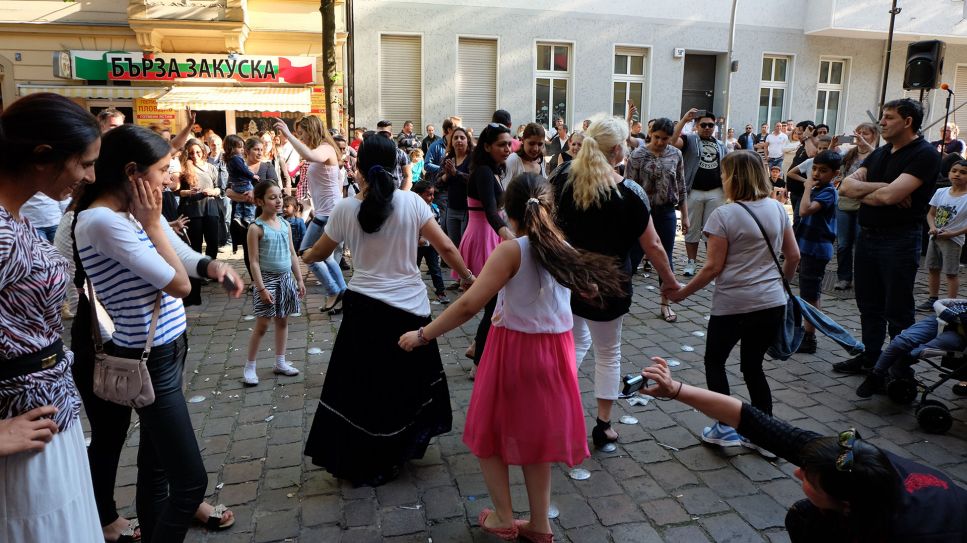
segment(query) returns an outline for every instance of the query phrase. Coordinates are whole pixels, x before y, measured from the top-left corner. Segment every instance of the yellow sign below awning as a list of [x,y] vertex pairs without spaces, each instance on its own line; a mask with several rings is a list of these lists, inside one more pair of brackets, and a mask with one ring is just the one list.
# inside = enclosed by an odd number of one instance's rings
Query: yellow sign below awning
[[20,84],[18,87],[19,95],[24,96],[37,93],[52,93],[71,98],[96,99],[130,99],[139,98],[165,90],[154,87],[105,86],[77,85],[42,85]]

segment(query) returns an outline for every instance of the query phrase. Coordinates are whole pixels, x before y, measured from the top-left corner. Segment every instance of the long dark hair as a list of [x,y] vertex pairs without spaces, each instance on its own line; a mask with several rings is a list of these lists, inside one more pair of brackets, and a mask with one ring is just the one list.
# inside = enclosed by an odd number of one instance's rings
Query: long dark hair
[[898,494],[901,490],[901,481],[885,453],[877,447],[859,438],[853,444],[853,463],[850,471],[842,471],[836,468],[837,459],[844,451],[836,437],[830,436],[815,439],[806,444],[800,452],[801,466],[805,476],[812,484],[834,498],[849,503],[849,522],[851,529],[851,536],[858,537],[860,541],[886,541],[895,509]]
[[467,141],[467,154],[466,158],[472,158],[475,147],[473,140],[465,127],[453,127],[449,134],[450,139],[447,145],[445,156],[448,158],[456,158],[456,153],[453,147],[453,134],[457,131],[463,132],[464,135]]
[[[21,98],[5,109],[0,117],[0,171],[11,174],[21,173],[32,165],[51,164],[62,166],[68,158],[82,153],[101,136],[96,118],[83,108],[65,97],[50,93],[36,93]],[[41,145],[50,148],[38,150]]]
[[389,216],[393,209],[392,201],[397,181],[394,174],[397,156],[395,143],[391,139],[378,135],[365,138],[358,149],[357,168],[364,178],[367,184],[365,196],[358,213],[357,218],[364,232],[373,233],[379,231],[385,221]]
[[495,173],[499,175],[503,173],[503,167],[497,165],[486,148],[486,146],[495,143],[500,135],[505,133],[510,135],[510,131],[506,126],[496,123],[490,123],[482,132],[478,138],[477,143],[471,156],[470,170],[471,174],[478,166],[486,166],[491,168]]
[[[542,140],[546,138],[546,132],[542,124],[532,122],[527,124],[524,129],[521,139],[522,142],[527,139],[533,137],[540,137]],[[526,160],[530,160],[526,155],[525,146],[521,145],[517,152],[518,156],[522,159]],[[538,159],[538,163],[543,165],[544,157],[542,152]]]
[[554,192],[552,186],[541,177],[531,173],[523,173],[512,179],[503,195],[504,208],[509,218],[516,221],[521,232],[527,235],[532,249],[540,264],[562,285],[570,289],[593,304],[603,305],[603,296],[620,296],[624,294],[623,283],[628,278],[620,269],[618,259],[577,249],[566,242],[565,237],[554,221]]
[[131,190],[129,184],[129,165],[133,163],[136,172],[143,172],[170,153],[171,147],[168,141],[150,129],[130,124],[126,124],[112,130],[103,136],[100,154],[95,165],[96,182],[85,186],[80,195],[76,208],[78,214],[87,208],[102,195],[110,193],[123,194],[130,198]]

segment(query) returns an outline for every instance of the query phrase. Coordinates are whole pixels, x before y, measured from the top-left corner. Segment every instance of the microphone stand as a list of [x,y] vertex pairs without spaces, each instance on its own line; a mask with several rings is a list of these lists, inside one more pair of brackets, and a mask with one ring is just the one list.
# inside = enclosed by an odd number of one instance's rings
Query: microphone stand
[[948,128],[948,124],[951,104],[951,99],[953,95],[953,91],[948,88],[947,90],[948,94],[946,101],[944,123],[942,127],[941,136],[941,153],[945,153],[944,152],[946,148],[945,136],[947,132]]

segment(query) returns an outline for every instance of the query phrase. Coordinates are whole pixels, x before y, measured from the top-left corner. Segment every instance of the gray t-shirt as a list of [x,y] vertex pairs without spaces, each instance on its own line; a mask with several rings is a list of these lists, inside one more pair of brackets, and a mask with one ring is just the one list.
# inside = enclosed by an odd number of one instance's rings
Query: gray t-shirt
[[[786,296],[779,272],[766,246],[759,228],[748,212],[736,203],[729,203],[718,208],[711,214],[704,228],[704,234],[725,238],[728,242],[728,249],[724,268],[716,280],[712,301],[711,315],[727,315],[745,313],[786,305]],[[756,216],[762,224],[777,256],[782,248],[784,230],[791,226],[784,207],[771,197],[752,202],[743,202]]]

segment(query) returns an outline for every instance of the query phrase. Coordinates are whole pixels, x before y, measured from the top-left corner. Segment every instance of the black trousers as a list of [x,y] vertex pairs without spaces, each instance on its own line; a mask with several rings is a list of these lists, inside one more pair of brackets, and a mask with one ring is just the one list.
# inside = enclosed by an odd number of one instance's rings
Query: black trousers
[[[187,225],[189,244],[196,252],[201,253],[203,241],[205,245],[205,254],[212,259],[217,257],[219,245],[219,237],[221,226],[221,218],[216,215],[214,216],[192,217]],[[191,278],[191,293],[182,300],[185,306],[198,305],[202,302],[200,292],[202,283],[200,279]]]
[[474,365],[479,365],[484,349],[491,324],[492,318],[497,302],[496,294],[485,306],[483,315],[477,329],[475,337],[475,352],[473,360]]
[[747,313],[728,315],[714,315],[710,317],[708,328],[705,361],[707,384],[709,390],[727,395],[731,394],[725,367],[728,357],[735,345],[741,341],[740,352],[740,368],[746,383],[752,405],[767,414],[772,414],[772,404],[771,391],[762,367],[764,355],[775,338],[781,324],[784,313],[784,305]]

